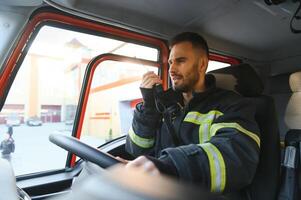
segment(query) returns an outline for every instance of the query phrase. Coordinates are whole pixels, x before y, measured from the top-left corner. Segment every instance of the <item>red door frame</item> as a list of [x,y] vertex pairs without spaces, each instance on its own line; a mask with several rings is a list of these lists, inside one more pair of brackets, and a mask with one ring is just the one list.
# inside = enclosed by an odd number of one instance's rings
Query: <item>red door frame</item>
[[[107,34],[128,40],[133,40],[156,47],[160,50],[160,58],[161,68],[163,83],[164,88],[167,88],[168,66],[168,55],[169,51],[166,44],[163,40],[138,33],[132,32],[124,29],[118,28],[92,21],[72,16],[49,11],[39,12],[33,16],[31,18],[18,41],[17,42],[15,47],[6,61],[3,69],[4,69],[0,75],[0,97],[3,97],[5,92],[5,88],[8,87],[10,77],[16,69],[16,67],[23,52],[30,39],[38,25],[42,23],[53,22],[57,22],[63,24],[85,29],[93,31]],[[214,60],[218,61],[225,62],[232,64],[237,64],[240,62],[236,59],[225,56],[221,56],[216,54],[210,54],[210,60]],[[75,136],[79,139],[84,115],[81,114],[79,121],[78,128]],[[114,60],[119,61],[119,58],[113,56],[109,56],[101,59],[99,61],[95,66],[95,67],[101,62],[108,60]],[[85,93],[84,102],[82,109],[84,113],[85,112],[88,95],[89,94]],[[74,155],[72,159],[72,164],[76,163]],[[89,77],[88,83],[91,84],[92,77]],[[87,87],[90,88],[90,85]]]
[[[160,55],[161,70],[161,74],[163,81],[163,86],[167,89],[168,61],[168,55],[169,51],[165,41],[160,39],[138,33],[132,32],[124,29],[118,28],[92,21],[87,20],[81,18],[50,11],[46,11],[44,12],[38,12],[34,15],[31,18],[16,44],[15,47],[6,61],[3,69],[4,69],[0,75],[0,97],[4,98],[6,88],[10,85],[9,84],[10,76],[15,72],[21,56],[24,50],[31,38],[35,30],[41,23],[54,22],[88,30],[102,33],[117,37],[126,40],[134,40],[138,42],[158,48]],[[81,115],[79,120],[78,129],[75,136],[79,139],[84,115]],[[85,112],[87,100],[87,94],[85,94],[83,108],[81,109]],[[112,57],[104,58],[99,62],[106,60],[119,60],[111,56]],[[73,154],[71,161],[71,166],[73,166],[75,162],[75,157]],[[91,77],[89,77],[89,84],[91,84]],[[147,64],[153,63],[153,65],[154,61]],[[159,64],[157,63],[157,64],[159,68]]]
[[75,27],[81,28],[97,32],[99,32],[111,35],[112,37],[116,36],[123,39],[128,40],[133,40],[156,47],[160,50],[160,61],[162,65],[162,72],[163,84],[166,89],[167,85],[167,81],[165,77],[167,77],[168,69],[168,55],[169,51],[167,45],[163,40],[145,35],[138,33],[131,32],[127,30],[119,28],[114,27],[96,22],[91,21],[68,15],[47,11],[43,12],[39,12],[33,16],[27,25],[16,45],[14,50],[11,53],[4,66],[4,70],[0,76],[0,85],[2,86],[0,89],[0,97],[4,97],[4,91],[8,84],[8,81],[17,64],[22,53],[36,27],[42,23],[49,22],[58,22],[62,24],[71,25]]
[[235,59],[237,58],[227,56],[221,55],[214,53],[210,53],[209,56],[209,60],[223,62],[223,63],[227,63],[231,65],[236,65],[242,62],[239,61],[241,60]]
[[[80,98],[83,100],[80,106],[81,108],[80,118],[79,118],[77,123],[75,124],[76,128],[76,137],[79,138],[81,133],[83,124],[84,122],[84,118],[88,101],[92,82],[93,77],[95,70],[99,65],[101,63],[107,61],[132,62],[130,63],[140,64],[144,65],[157,67],[159,68],[161,64],[159,62],[149,61],[141,59],[131,58],[129,57],[112,54],[102,54],[90,61],[88,65],[88,75],[85,79],[83,85],[85,85],[86,86],[82,88],[82,91],[84,91],[83,96]],[[72,154],[71,161],[71,166],[74,166],[76,160],[76,156]]]

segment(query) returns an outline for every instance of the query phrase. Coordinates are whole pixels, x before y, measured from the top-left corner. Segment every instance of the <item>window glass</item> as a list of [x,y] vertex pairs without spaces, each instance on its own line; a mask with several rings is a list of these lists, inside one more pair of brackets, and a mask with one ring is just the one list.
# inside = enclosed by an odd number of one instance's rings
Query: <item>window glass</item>
[[[66,163],[67,152],[48,141],[49,135],[53,133],[59,134],[70,135],[73,128],[73,123],[81,89],[84,75],[87,64],[91,59],[97,55],[105,53],[114,53],[156,61],[158,57],[158,50],[150,47],[129,43],[119,40],[102,37],[78,32],[50,26],[43,26],[39,31],[30,48],[18,72],[7,97],[3,108],[0,113],[0,140],[1,144],[0,155],[12,163],[16,175],[20,175],[64,168]],[[95,96],[99,94],[100,87],[136,78],[140,72],[124,64],[118,67],[113,64],[111,69],[104,67],[101,72],[94,73],[97,78],[93,83],[91,94]],[[97,111],[91,115],[91,124],[99,120],[94,118],[104,118],[115,116],[116,110],[107,99],[104,103],[99,100],[93,104],[102,106],[106,104],[106,109]],[[119,93],[131,94],[132,89],[124,85],[111,90],[115,90],[119,87]],[[116,97],[121,103],[131,100],[123,95]],[[87,132],[92,130],[98,131],[98,129],[90,129],[84,128],[86,134],[101,134],[98,132]],[[104,122],[114,124],[116,119],[112,117],[111,119]],[[127,92],[121,92],[121,87],[125,88]],[[91,101],[96,101],[96,98],[90,97]],[[103,131],[107,131],[107,127],[99,130]],[[115,129],[113,129],[112,135],[116,135]],[[139,98],[135,93],[132,98]],[[135,84],[133,81],[127,85]],[[103,139],[107,140],[107,136]]]
[[153,71],[158,74],[158,68],[156,67],[121,62],[113,61],[106,61],[99,64],[95,70],[91,87],[81,135],[81,140],[95,147],[106,142],[121,136],[127,134],[131,124],[134,109],[136,102],[142,98],[139,87],[142,77],[142,75],[148,71]]
[[208,66],[207,69],[206,73],[207,72],[208,72],[219,69],[226,67],[228,67],[231,65],[228,63],[217,61],[209,60]]

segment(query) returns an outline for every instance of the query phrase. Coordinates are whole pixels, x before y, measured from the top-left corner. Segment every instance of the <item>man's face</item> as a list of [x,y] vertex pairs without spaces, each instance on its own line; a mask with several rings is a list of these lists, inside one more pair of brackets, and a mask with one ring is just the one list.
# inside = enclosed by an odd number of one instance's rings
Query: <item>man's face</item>
[[175,90],[183,92],[191,92],[200,89],[199,87],[202,86],[205,73],[203,72],[200,60],[201,55],[200,52],[195,50],[190,42],[181,42],[174,45],[171,50],[169,58],[169,66],[170,64],[169,74],[171,78],[173,87]]

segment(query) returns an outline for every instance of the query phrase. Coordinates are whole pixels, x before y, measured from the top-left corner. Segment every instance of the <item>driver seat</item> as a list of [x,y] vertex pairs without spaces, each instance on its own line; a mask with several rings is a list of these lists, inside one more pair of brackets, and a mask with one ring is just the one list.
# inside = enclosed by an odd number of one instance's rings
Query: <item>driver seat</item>
[[261,143],[259,163],[253,181],[246,190],[249,200],[273,200],[277,197],[280,180],[280,139],[274,103],[274,100],[270,97],[262,94],[263,90],[263,85],[260,78],[254,69],[249,64],[240,64],[238,65],[232,66],[212,71],[209,73],[215,76],[217,88],[218,87],[234,91],[238,93],[254,102],[256,106],[255,119],[257,121],[260,131],[260,135]]

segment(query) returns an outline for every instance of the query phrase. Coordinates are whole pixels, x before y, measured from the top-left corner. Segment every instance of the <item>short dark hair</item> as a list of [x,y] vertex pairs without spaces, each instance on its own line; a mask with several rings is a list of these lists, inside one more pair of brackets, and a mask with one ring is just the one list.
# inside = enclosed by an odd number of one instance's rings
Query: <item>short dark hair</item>
[[209,59],[209,50],[208,45],[205,39],[200,35],[196,33],[192,32],[184,32],[179,34],[178,34],[171,39],[169,43],[170,48],[171,48],[175,45],[181,42],[190,42],[194,48],[198,48],[203,50]]

